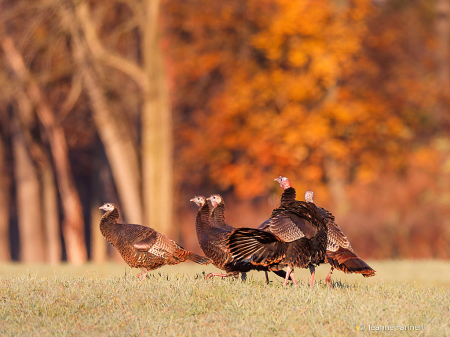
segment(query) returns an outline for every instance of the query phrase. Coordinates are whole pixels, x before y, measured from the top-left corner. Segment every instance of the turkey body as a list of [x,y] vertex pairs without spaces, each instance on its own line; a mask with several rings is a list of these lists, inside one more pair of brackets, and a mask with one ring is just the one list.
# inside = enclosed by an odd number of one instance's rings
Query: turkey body
[[211,262],[208,258],[198,255],[186,250],[175,242],[164,235],[151,228],[134,224],[118,224],[119,212],[114,204],[108,203],[99,208],[107,211],[100,220],[100,230],[103,236],[117,249],[124,260],[130,267],[139,268],[143,271],[139,275],[144,279],[148,271],[156,269],[165,265],[174,265],[189,260],[201,264],[208,264]]

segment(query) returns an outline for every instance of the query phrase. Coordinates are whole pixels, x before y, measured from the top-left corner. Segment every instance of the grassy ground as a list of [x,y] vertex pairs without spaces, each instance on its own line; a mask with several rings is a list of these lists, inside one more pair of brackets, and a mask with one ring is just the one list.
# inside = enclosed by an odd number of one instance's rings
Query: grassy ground
[[[329,289],[323,285],[323,279],[328,271],[326,265],[319,268],[314,289],[309,289],[306,284],[308,274],[306,270],[297,270],[297,277],[300,281],[299,287],[282,287],[280,279],[272,274],[270,285],[263,283],[264,273],[250,273],[247,282],[219,279],[204,281],[203,272],[214,271],[213,267],[188,264],[162,268],[154,272],[143,282],[135,278],[137,271],[120,264],[107,264],[99,266],[91,264],[79,267],[64,265],[54,267],[46,266],[0,265],[0,336],[37,335],[79,336],[88,335],[134,336],[139,335],[188,336],[265,336],[269,335],[360,336],[378,334],[393,336],[450,336],[450,262],[434,261],[369,261],[370,265],[377,270],[377,277],[370,278],[334,272],[334,289]],[[419,326],[424,323],[424,330],[414,331],[399,330],[406,325]],[[393,327],[393,331],[368,331],[369,325],[377,327],[384,326]]]

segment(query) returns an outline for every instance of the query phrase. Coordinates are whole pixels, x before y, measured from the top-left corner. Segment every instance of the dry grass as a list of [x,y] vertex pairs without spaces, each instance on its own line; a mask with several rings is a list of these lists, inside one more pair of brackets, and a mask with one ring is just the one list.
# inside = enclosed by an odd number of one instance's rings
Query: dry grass
[[210,272],[215,268],[188,264],[163,268],[153,273],[143,282],[136,279],[134,271],[124,265],[107,264],[100,266],[90,264],[79,267],[64,265],[55,267],[45,266],[0,265],[0,336],[35,335],[81,336],[88,335],[134,336],[139,335],[249,336],[274,335],[357,336],[374,332],[358,331],[356,326],[381,325],[415,325],[425,324],[425,331],[391,331],[388,335],[415,336],[450,336],[450,263],[438,261],[417,261],[381,262],[369,261],[379,275],[368,279],[357,276],[334,272],[334,290],[324,286],[323,279],[329,269],[325,266],[319,268],[316,283],[312,290],[306,286],[307,271],[298,271],[299,287],[282,287],[280,279],[273,275],[271,285],[263,283],[263,273],[251,273],[247,282],[231,280],[203,280],[203,271]]

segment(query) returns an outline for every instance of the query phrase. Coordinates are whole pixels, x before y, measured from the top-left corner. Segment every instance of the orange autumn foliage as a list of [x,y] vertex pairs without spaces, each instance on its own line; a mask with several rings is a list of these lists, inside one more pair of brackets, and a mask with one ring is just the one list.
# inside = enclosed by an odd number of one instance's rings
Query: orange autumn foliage
[[[243,200],[280,194],[272,179],[280,174],[288,176],[296,187],[300,198],[303,190],[312,188],[320,196],[320,202],[340,218],[350,237],[359,237],[354,249],[363,249],[368,256],[379,257],[450,256],[448,249],[443,248],[450,240],[448,231],[440,241],[439,248],[433,246],[433,235],[423,233],[427,217],[444,209],[441,202],[449,192],[444,188],[438,188],[440,178],[446,181],[448,173],[444,168],[446,152],[434,145],[437,139],[446,143],[449,118],[442,111],[448,108],[448,96],[439,87],[439,75],[435,57],[438,45],[431,18],[436,15],[435,10],[426,0],[407,2],[389,0],[381,2],[366,1],[284,0],[209,2],[205,0],[186,1],[166,0],[164,20],[169,61],[173,70],[174,110],[178,117],[176,132],[178,139],[177,174],[183,191],[220,190]],[[420,241],[421,236],[427,239],[415,252],[407,243]],[[427,188],[435,188],[436,192],[427,200],[421,199]],[[408,207],[425,211],[414,218],[408,215]],[[433,233],[446,226],[436,220],[433,224]],[[380,193],[383,193],[383,212],[378,211]]]
[[361,44],[367,30],[366,22],[371,6],[371,1],[352,1],[342,7],[331,1],[289,1],[285,0],[257,1],[246,1],[246,3],[228,2],[225,8],[200,2],[191,3],[189,14],[179,24],[179,35],[171,36],[178,39],[174,45],[173,55],[182,55],[178,77],[201,79],[211,84],[211,94],[194,96],[200,100],[190,106],[197,122],[191,126],[196,130],[183,130],[189,148],[184,150],[184,160],[189,166],[189,157],[207,163],[206,174],[224,189],[233,187],[238,196],[249,198],[266,194],[273,178],[282,172],[295,178],[320,183],[327,179],[326,161],[330,159],[355,170],[357,176],[359,168],[367,175],[367,169],[359,159],[363,152],[366,157],[378,156],[380,152],[393,154],[399,149],[395,147],[379,148],[380,137],[396,142],[408,136],[402,121],[389,113],[382,103],[367,102],[345,84],[347,79],[356,73],[360,58]]

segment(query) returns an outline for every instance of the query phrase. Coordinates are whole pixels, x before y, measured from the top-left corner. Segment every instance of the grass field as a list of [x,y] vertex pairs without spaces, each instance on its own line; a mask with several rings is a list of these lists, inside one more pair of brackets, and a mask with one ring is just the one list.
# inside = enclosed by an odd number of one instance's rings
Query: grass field
[[[272,274],[270,285],[265,285],[263,273],[251,272],[246,282],[216,279],[204,281],[203,272],[215,271],[213,267],[185,263],[177,266],[165,267],[155,271],[143,282],[135,278],[138,271],[121,264],[87,265],[78,267],[67,265],[56,266],[8,264],[0,265],[0,336],[100,336],[143,336],[147,335],[170,336],[269,336],[273,335],[346,336],[384,335],[389,336],[450,336],[450,262],[438,261],[368,261],[377,272],[377,276],[367,279],[334,271],[334,289],[327,288],[322,282],[328,271],[327,265],[319,267],[313,289],[307,287],[308,271],[296,270],[299,287],[282,287],[281,279]],[[392,327],[393,331],[368,331],[369,325],[373,328]],[[415,332],[409,325],[422,329]]]

